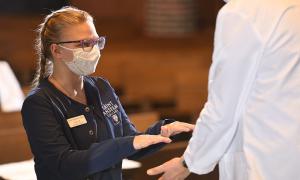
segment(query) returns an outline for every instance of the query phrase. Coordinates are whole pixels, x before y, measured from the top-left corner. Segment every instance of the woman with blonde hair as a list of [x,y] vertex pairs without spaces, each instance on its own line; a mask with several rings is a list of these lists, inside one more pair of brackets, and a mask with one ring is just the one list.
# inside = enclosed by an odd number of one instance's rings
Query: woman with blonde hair
[[88,76],[96,71],[95,70],[105,44],[105,37],[97,35],[92,16],[86,12],[73,7],[65,7],[48,15],[38,29],[36,48],[39,56],[37,72],[33,83],[34,87],[25,100],[22,109],[23,122],[34,157],[36,174],[38,179],[47,180],[56,180],[102,179],[122,179],[121,172],[122,158],[135,159],[157,150],[165,144],[172,141],[168,138],[176,133],[191,131],[194,125],[168,120],[163,120],[152,126],[144,133],[139,133],[128,118],[111,85],[104,78]]

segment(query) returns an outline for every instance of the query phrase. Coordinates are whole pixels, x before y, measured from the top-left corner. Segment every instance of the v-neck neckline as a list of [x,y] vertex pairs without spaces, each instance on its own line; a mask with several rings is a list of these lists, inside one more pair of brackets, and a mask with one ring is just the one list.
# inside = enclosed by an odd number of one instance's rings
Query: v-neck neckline
[[83,78],[84,93],[86,97],[86,103],[88,104],[81,103],[83,102],[77,101],[77,100],[70,97],[63,92],[54,85],[49,79],[49,77],[48,77],[46,78],[45,79],[48,84],[49,84],[50,88],[57,92],[61,95],[65,97],[71,101],[84,107],[89,106],[89,100],[87,94],[87,88],[86,88],[87,86],[86,81],[84,76]]

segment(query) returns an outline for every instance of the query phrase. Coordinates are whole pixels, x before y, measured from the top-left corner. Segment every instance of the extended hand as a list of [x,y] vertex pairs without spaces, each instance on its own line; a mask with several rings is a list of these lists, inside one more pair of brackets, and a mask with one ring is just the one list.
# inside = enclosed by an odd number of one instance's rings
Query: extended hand
[[193,131],[194,127],[195,127],[195,125],[187,123],[175,121],[175,122],[165,125],[161,127],[161,135],[165,137],[169,137],[180,133],[182,132],[186,132]]
[[160,135],[137,135],[139,136],[135,136],[133,143],[133,145],[136,150],[144,148],[154,144],[161,143],[170,143],[171,141],[172,140],[167,137],[164,137]]
[[147,174],[150,175],[157,175],[163,173],[163,175],[158,179],[161,180],[182,180],[186,178],[190,173],[189,170],[182,165],[183,158],[181,158],[177,157],[170,160],[161,165],[148,170],[147,169]]

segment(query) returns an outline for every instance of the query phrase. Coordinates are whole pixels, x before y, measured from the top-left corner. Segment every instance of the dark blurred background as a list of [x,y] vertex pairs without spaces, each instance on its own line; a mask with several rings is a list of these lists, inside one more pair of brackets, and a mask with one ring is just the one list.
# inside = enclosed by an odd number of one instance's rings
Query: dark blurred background
[[[168,118],[173,118],[180,121],[195,123],[201,109],[206,100],[208,72],[212,57],[214,28],[217,13],[224,4],[223,0],[132,0],[128,1],[120,0],[14,0],[6,1],[0,0],[0,59],[9,63],[21,85],[24,93],[28,93],[35,69],[36,56],[34,50],[35,30],[42,21],[45,15],[64,6],[71,5],[87,11],[94,17],[98,34],[107,36],[107,43],[100,60],[95,76],[102,76],[109,80],[119,96],[125,109],[134,122],[143,127],[159,119]],[[19,112],[11,113],[0,113],[0,147],[5,147],[0,154],[0,163],[4,163],[28,159],[32,156],[28,147],[27,140],[22,127]],[[145,175],[145,169],[157,165],[171,158],[182,154],[187,144],[190,134],[184,134],[177,137],[175,143],[163,149],[152,156],[142,159],[142,168],[124,171],[127,179],[152,179]],[[218,172],[214,171],[208,175],[202,176],[193,175],[188,179],[218,179]]]

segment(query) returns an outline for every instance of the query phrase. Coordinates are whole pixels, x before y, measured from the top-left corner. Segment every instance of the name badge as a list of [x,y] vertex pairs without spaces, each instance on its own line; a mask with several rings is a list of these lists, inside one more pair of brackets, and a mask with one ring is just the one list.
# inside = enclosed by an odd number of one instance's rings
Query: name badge
[[81,116],[77,116],[72,118],[67,119],[68,124],[70,128],[76,127],[87,123],[87,122],[84,115],[79,115]]

